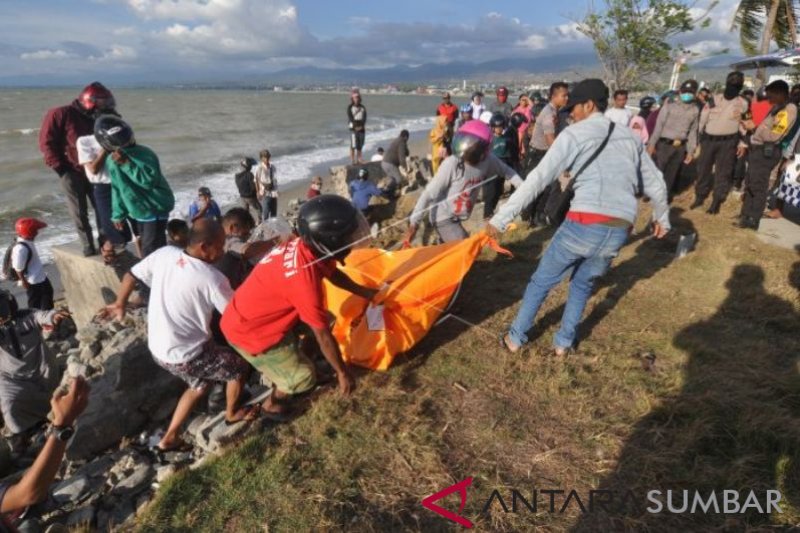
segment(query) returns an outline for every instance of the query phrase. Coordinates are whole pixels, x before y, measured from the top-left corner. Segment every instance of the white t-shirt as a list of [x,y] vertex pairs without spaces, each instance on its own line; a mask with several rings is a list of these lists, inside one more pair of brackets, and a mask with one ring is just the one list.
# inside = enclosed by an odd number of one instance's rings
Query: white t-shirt
[[473,102],[471,103],[472,109],[472,118],[475,120],[480,120],[481,115],[486,111],[486,106],[482,103],[478,105]]
[[189,255],[177,247],[165,246],[154,252],[134,266],[130,271],[134,276],[149,286],[151,290],[148,308],[148,346],[154,357],[166,363],[176,365],[190,361],[201,353],[204,345],[211,338],[210,325],[213,309],[223,313],[233,294],[228,279],[213,266]]
[[620,126],[624,126],[629,127],[631,119],[633,118],[632,112],[626,108],[620,108],[612,107],[607,109],[605,113],[605,117]]
[[102,147],[93,135],[80,136],[77,140],[76,146],[79,164],[83,165],[89,182],[95,184],[110,184],[111,182],[104,164],[99,173],[95,174],[90,171],[86,165],[96,159],[102,151]]
[[[24,276],[27,282],[32,285],[44,282],[47,277],[40,259],[34,242],[18,237],[12,250],[11,261],[11,265],[14,270],[23,271],[27,261],[27,269]],[[30,261],[28,261],[28,249],[23,245],[18,243],[26,243],[30,249],[31,254]]]
[[371,158],[371,162],[378,162],[382,161],[384,156],[382,154],[376,153]]

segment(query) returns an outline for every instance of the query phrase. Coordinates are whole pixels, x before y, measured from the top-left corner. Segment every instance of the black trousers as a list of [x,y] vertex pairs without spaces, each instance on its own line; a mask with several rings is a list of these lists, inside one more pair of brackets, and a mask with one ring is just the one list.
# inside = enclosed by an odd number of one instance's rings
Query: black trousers
[[137,222],[140,234],[142,251],[143,258],[167,244],[166,237],[167,220],[157,220],[155,221],[141,222]]
[[749,217],[757,221],[761,218],[766,207],[770,176],[773,170],[780,162],[782,155],[780,146],[772,146],[772,155],[765,154],[764,146],[752,144],[749,156],[749,171],[744,184],[743,204],[740,215]]
[[26,291],[28,302],[28,307],[32,309],[37,309],[45,311],[52,310],[54,307],[54,291],[50,280],[46,278],[43,282],[29,286]]
[[668,196],[671,202],[676,182],[684,160],[685,160],[687,151],[685,144],[678,147],[674,146],[672,143],[659,141],[656,146],[655,159],[655,164],[663,174]]
[[505,179],[503,176],[493,176],[484,182],[482,187],[484,204],[484,219],[488,219],[492,217],[499,201],[504,191]]
[[736,152],[739,140],[737,135],[731,138],[707,137],[701,143],[701,152],[698,164],[698,178],[695,189],[697,199],[706,199],[713,190],[713,199],[721,203],[725,201],[733,184],[734,171],[737,163]]
[[[549,186],[535,199],[530,206],[523,211],[522,216],[523,220],[527,220],[534,221],[537,213],[543,215],[545,206],[549,195]],[[524,169],[523,179],[525,179],[530,172],[535,169],[547,153],[545,150],[541,150],[529,148],[523,167]]]

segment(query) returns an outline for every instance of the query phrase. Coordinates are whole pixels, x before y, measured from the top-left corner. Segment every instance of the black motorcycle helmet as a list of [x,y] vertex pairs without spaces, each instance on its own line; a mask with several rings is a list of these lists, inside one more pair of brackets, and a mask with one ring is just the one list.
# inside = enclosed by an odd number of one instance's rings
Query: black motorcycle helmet
[[510,118],[510,123],[511,127],[515,129],[519,129],[523,125],[529,122],[528,118],[524,114],[520,113],[513,113]]
[[14,319],[18,310],[18,304],[16,299],[8,290],[0,290],[0,324],[4,324],[9,321]]
[[656,101],[654,97],[650,96],[646,96],[641,99],[639,103],[639,108],[644,109],[650,110],[656,103]]
[[504,114],[499,112],[495,112],[492,116],[489,122],[490,127],[493,128],[500,127],[504,129],[507,127],[508,122]]
[[108,152],[112,152],[135,144],[134,134],[132,128],[123,120],[119,117],[114,115],[102,115],[96,119],[94,127],[94,135],[100,145]]
[[369,226],[366,220],[359,210],[348,200],[340,196],[331,194],[323,194],[303,203],[298,214],[297,229],[302,240],[313,249],[318,258],[334,258],[342,263],[353,247],[363,247],[367,245],[370,232]]

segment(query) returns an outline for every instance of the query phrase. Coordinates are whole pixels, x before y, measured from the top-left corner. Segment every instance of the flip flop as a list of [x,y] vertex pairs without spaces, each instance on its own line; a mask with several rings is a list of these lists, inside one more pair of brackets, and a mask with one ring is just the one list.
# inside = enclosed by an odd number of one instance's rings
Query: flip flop
[[162,448],[158,445],[150,446],[147,450],[159,464],[167,464],[171,462],[166,457],[167,454],[171,454],[184,453],[193,451],[194,446],[185,441],[181,440],[177,445],[167,449]]
[[262,410],[260,406],[256,405],[252,405],[241,408],[244,412],[244,414],[242,418],[235,420],[231,420],[225,419],[225,426],[232,426],[243,422],[246,423],[250,423],[258,419],[260,415]]

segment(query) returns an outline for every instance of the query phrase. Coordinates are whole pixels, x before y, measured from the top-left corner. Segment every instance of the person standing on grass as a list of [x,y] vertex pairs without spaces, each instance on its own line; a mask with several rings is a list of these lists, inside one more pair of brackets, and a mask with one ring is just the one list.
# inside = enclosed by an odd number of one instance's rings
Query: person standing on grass
[[574,124],[560,135],[541,162],[486,226],[488,234],[495,237],[509,225],[542,190],[570,169],[575,169],[574,196],[567,216],[552,239],[528,285],[516,318],[502,341],[503,346],[512,353],[518,352],[528,340],[527,335],[542,304],[549,293],[564,277],[570,276],[570,289],[560,328],[554,339],[554,348],[557,355],[565,355],[575,347],[578,325],[597,278],[605,273],[627,239],[638,211],[637,189],[641,188],[650,199],[654,210],[653,235],[662,239],[670,229],[666,189],[661,174],[644,151],[643,145],[633,130],[615,125],[603,114],[608,104],[609,92],[605,84],[599,79],[586,79],[575,85],[568,105]]
[[351,141],[350,150],[351,164],[363,163],[362,152],[365,141],[365,130],[367,119],[367,111],[361,100],[360,90],[354,88],[351,93],[351,101],[347,108],[347,115]]
[[253,158],[247,157],[240,162],[240,171],[235,174],[235,183],[240,196],[240,203],[242,207],[249,210],[258,221],[262,218],[262,207],[257,197],[257,187],[254,175],[251,168],[257,164]]
[[19,218],[15,224],[17,238],[11,252],[11,267],[15,272],[20,285],[25,289],[29,308],[47,311],[54,308],[54,293],[52,285],[42,264],[34,241],[38,235],[40,230],[47,227],[46,222],[33,218]]
[[112,221],[118,230],[122,232],[128,219],[134,220],[141,236],[141,247],[143,258],[166,244],[166,227],[169,215],[174,206],[175,200],[174,195],[166,179],[162,174],[158,157],[151,149],[136,143],[132,128],[116,115],[103,115],[95,123],[95,136],[102,147],[110,154],[105,163],[112,185]]
[[741,123],[748,111],[748,101],[740,93],[744,84],[744,74],[740,72],[730,72],[727,77],[724,93],[715,98],[711,98],[702,110],[699,129],[701,138],[700,144],[701,148],[698,166],[698,177],[695,187],[695,199],[690,209],[702,207],[713,188],[713,199],[707,213],[714,215],[718,214],[722,205],[725,201],[733,184],[733,178],[736,162],[738,158],[737,150],[741,137]]
[[277,169],[271,162],[271,154],[269,150],[265,149],[259,153],[260,161],[255,173],[255,179],[257,196],[261,204],[262,221],[277,217],[278,211],[277,207],[278,203],[278,192]]
[[381,165],[382,169],[390,181],[390,185],[386,189],[386,194],[392,196],[404,179],[403,175],[400,171],[400,167],[407,168],[406,160],[410,154],[408,146],[409,132],[406,130],[402,130],[397,138],[393,140],[385,152]]
[[614,92],[613,100],[614,105],[605,112],[606,117],[620,126],[628,127],[633,117],[631,111],[627,109],[628,97],[629,94],[627,90],[619,89]]
[[274,384],[273,393],[261,407],[268,416],[279,417],[285,414],[291,397],[311,390],[317,382],[314,363],[300,350],[296,331],[300,321],[310,327],[325,358],[335,372],[340,393],[348,395],[355,384],[346,364],[342,359],[338,345],[330,330],[331,319],[325,306],[322,282],[327,278],[332,284],[367,300],[373,300],[377,290],[358,285],[336,267],[336,262],[343,262],[352,247],[369,237],[369,226],[350,201],[337,195],[322,195],[302,204],[297,223],[300,236],[280,245],[262,259],[235,293],[221,319],[221,329],[227,340],[242,357]]
[[228,423],[253,420],[256,412],[238,407],[242,390],[249,371],[248,365],[228,347],[215,344],[211,335],[210,325],[213,311],[224,312],[232,295],[232,290],[227,278],[212,265],[224,256],[225,234],[219,223],[209,219],[200,219],[191,228],[189,243],[185,251],[171,245],[158,250],[135,265],[124,277],[115,302],[101,312],[102,318],[124,319],[128,300],[138,280],[150,288],[148,307],[148,347],[158,365],[185,382],[188,386],[178,402],[168,429],[157,446],[157,453],[189,448],[180,437],[181,428],[193,409],[214,382],[226,382],[226,407],[225,418]]
[[[115,108],[115,100],[110,90],[98,82],[94,82],[84,88],[79,96],[71,104],[50,109],[43,119],[39,136],[39,148],[43,155],[46,163],[59,177],[65,196],[70,217],[78,232],[85,256],[96,255],[97,250],[88,216],[88,207],[90,203],[95,209],[95,201],[91,187],[77,153],[77,142],[80,137],[92,134],[96,118],[103,113],[112,112]],[[96,218],[99,233],[102,223]]]
[[659,112],[654,130],[648,142],[647,152],[654,160],[656,165],[663,174],[669,197],[671,203],[678,176],[681,171],[682,166],[688,165],[692,162],[697,145],[699,117],[700,111],[695,101],[698,84],[695,80],[687,80],[681,85],[679,93],[679,100],[674,102],[666,101]]
[[772,108],[757,128],[753,120],[742,121],[744,128],[753,132],[748,146],[743,142],[739,142],[738,155],[742,156],[749,151],[749,169],[745,182],[742,208],[740,214],[739,226],[743,228],[757,230],[767,204],[767,196],[771,174],[780,163],[783,155],[781,143],[791,132],[798,115],[797,107],[789,101],[789,86],[784,80],[777,80],[766,86],[766,94]]

